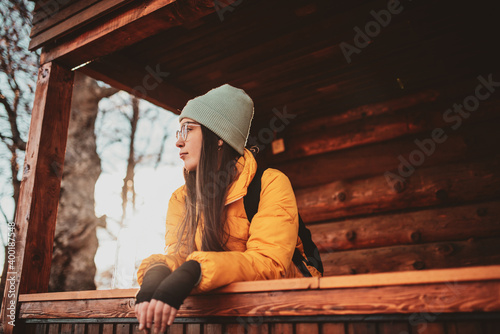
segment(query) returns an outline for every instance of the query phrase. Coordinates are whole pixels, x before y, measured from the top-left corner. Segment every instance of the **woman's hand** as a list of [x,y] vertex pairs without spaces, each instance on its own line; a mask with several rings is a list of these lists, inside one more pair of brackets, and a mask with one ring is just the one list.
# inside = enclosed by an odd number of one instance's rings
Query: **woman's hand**
[[137,318],[139,322],[139,330],[143,330],[147,334],[151,332],[151,326],[154,321],[154,333],[162,333],[166,331],[167,327],[172,325],[178,310],[160,301],[154,299],[149,302],[144,302],[135,305],[135,313]]
[[[154,333],[163,333],[166,331],[167,327],[172,325],[177,313],[177,309],[161,301],[154,299],[153,298],[145,310],[146,315],[145,317],[142,313],[139,327],[141,331],[141,326],[145,323],[147,329],[150,329],[153,322],[154,322]],[[141,322],[142,318],[146,321]]]
[[144,330],[144,333],[148,334],[150,330],[146,328],[145,323],[146,325],[146,320],[147,312],[150,302],[142,302],[140,303],[136,303],[134,309],[137,320],[138,318],[139,326],[139,330]]

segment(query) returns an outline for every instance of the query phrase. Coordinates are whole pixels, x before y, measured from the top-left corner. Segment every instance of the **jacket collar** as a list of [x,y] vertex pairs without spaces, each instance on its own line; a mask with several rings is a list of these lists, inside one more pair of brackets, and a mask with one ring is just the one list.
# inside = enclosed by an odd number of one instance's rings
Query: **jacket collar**
[[256,172],[257,168],[257,163],[252,153],[247,149],[244,150],[244,155],[239,158],[236,164],[238,171],[238,177],[233,183],[228,190],[228,194],[226,200],[225,205],[232,203],[242,198],[246,195],[248,186],[249,186]]

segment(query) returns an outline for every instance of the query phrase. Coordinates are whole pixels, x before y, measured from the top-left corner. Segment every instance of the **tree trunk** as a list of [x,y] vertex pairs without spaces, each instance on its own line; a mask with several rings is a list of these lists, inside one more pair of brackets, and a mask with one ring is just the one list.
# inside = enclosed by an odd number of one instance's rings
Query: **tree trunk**
[[100,224],[100,220],[95,216],[94,205],[94,192],[96,182],[101,172],[100,159],[96,151],[96,139],[94,131],[95,122],[98,112],[98,104],[101,99],[116,93],[116,89],[99,87],[95,80],[77,72],[75,76],[71,115],[64,169],[61,188],[61,193],[54,242],[54,246],[49,291],[64,291],[91,290],[96,288],[94,280],[96,269],[94,258],[98,245],[96,227]]

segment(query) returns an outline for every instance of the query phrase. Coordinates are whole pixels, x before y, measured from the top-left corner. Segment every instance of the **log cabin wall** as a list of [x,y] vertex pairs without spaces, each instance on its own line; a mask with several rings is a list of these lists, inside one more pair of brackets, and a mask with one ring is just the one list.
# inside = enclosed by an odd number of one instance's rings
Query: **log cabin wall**
[[[322,253],[327,276],[495,264],[500,263],[499,180],[498,126],[500,105],[498,53],[490,42],[496,38],[492,5],[473,5],[448,1],[389,2],[380,0],[343,2],[294,0],[273,2],[253,1],[233,2],[227,10],[204,16],[198,13],[206,9],[201,4],[176,2],[174,14],[155,17],[155,25],[147,25],[149,37],[142,39],[125,28],[115,36],[130,36],[132,41],[116,39],[121,45],[95,43],[85,52],[97,57],[81,71],[141,96],[146,71],[153,69],[162,75],[157,88],[149,90],[142,97],[177,113],[187,99],[226,82],[245,89],[255,100],[255,116],[251,137],[262,149],[259,160],[260,165],[278,168],[288,175],[296,191],[299,209]],[[42,25],[35,24],[31,46],[45,45],[46,58],[61,54],[60,48],[50,45],[50,38],[73,38],[82,22],[89,24],[86,29],[98,33],[99,18],[114,8],[123,15],[136,4],[125,1],[77,1]],[[272,139],[283,139],[285,152],[272,155],[271,144]],[[60,60],[74,67],[77,57],[62,56]],[[278,118],[282,123],[273,121],[279,113],[291,116]],[[458,112],[456,104],[466,105]]]

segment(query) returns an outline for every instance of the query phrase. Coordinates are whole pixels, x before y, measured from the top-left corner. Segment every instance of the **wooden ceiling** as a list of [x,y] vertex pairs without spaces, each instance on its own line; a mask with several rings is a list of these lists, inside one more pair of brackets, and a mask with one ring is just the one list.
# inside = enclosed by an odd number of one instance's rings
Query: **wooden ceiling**
[[[102,13],[85,25],[77,26],[66,35],[48,42],[41,42],[47,55],[41,61],[58,60],[70,67],[91,60],[81,71],[123,89],[130,91],[174,112],[183,107],[187,100],[225,83],[245,89],[255,102],[255,122],[257,127],[264,127],[274,115],[273,109],[284,110],[296,116],[295,122],[343,112],[355,107],[402,97],[483,73],[490,73],[498,69],[496,44],[498,29],[494,23],[494,8],[449,1],[403,1],[396,7],[400,13],[391,15],[390,22],[371,37],[368,45],[358,48],[360,53],[352,53],[348,63],[341,47],[342,42],[355,46],[356,26],[365,32],[365,24],[375,20],[372,11],[379,12],[388,8],[388,1],[331,1],[279,0],[275,1],[249,0],[223,1],[231,6],[213,11],[214,1],[165,1],[160,11],[151,9],[157,1],[135,2],[121,1],[122,5]],[[110,15],[142,15],[140,10],[152,13],[138,24],[123,25],[120,31],[107,30],[103,24]],[[151,78],[153,72],[157,72],[156,81]]]

